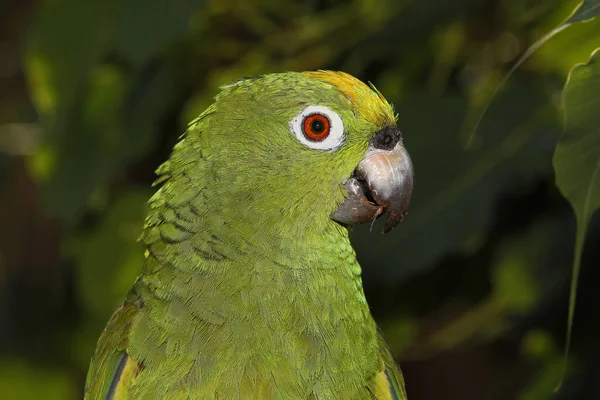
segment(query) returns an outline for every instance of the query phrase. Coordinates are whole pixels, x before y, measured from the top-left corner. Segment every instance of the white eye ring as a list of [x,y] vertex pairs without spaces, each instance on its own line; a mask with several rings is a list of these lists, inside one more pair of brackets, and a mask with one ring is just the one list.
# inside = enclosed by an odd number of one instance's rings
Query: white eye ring
[[[324,151],[333,151],[337,149],[343,144],[345,137],[344,127],[341,117],[335,112],[324,106],[308,106],[289,122],[290,129],[301,143],[312,149]],[[305,123],[306,119],[314,115],[319,115],[326,118],[329,124],[329,133],[321,139],[316,140],[308,136],[305,130]]]

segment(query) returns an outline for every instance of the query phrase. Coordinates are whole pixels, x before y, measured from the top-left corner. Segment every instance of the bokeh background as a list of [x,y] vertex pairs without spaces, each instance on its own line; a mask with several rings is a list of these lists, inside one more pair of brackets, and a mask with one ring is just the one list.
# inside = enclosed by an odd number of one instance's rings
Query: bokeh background
[[97,337],[141,269],[143,249],[137,243],[156,168],[166,157],[187,123],[209,105],[219,86],[246,75],[293,70],[333,69],[345,71],[376,85],[395,106],[416,171],[416,187],[411,212],[393,234],[383,237],[366,225],[354,230],[353,240],[363,267],[366,292],[374,313],[403,367],[410,400],[451,399],[600,399],[600,247],[600,216],[591,221],[584,251],[569,368],[560,392],[552,393],[561,375],[575,230],[573,210],[555,186],[551,159],[562,128],[560,93],[570,68],[600,46],[600,21],[576,24],[553,38],[520,67],[493,102],[474,137],[468,128],[503,76],[528,46],[561,23],[578,3],[572,0],[308,0],[291,2],[275,0],[102,0],[1,0],[0,11],[0,399],[81,399],[87,368]]

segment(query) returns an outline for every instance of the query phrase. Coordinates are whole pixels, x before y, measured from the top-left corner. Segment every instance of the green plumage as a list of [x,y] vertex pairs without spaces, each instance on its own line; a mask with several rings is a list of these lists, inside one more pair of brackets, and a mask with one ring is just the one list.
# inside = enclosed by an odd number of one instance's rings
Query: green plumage
[[[365,117],[376,114],[362,108],[335,84],[301,73],[286,73],[246,79],[224,88],[213,104],[193,122],[168,161],[158,169],[162,185],[150,201],[151,207],[141,239],[148,249],[144,268],[121,309],[114,315],[102,335],[88,375],[86,399],[122,398],[147,399],[405,399],[402,378],[373,321],[362,290],[361,271],[350,243],[347,229],[329,217],[344,200],[343,183],[364,155],[372,135],[388,121]],[[336,151],[318,151],[302,145],[290,131],[289,123],[305,106],[313,104],[324,105],[338,113],[344,122],[346,142]],[[364,90],[358,80],[356,90]]]

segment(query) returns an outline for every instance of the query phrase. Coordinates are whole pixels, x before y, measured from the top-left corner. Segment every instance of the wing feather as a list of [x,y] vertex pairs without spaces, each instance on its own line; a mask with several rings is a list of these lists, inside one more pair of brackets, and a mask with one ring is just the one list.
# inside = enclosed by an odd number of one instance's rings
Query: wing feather
[[375,380],[373,393],[375,400],[406,400],[407,398],[403,376],[393,357],[392,353],[381,332],[379,332],[378,337],[380,355],[382,362],[382,370],[376,375]]
[[129,382],[136,376],[140,365],[126,353],[131,323],[138,309],[134,303],[126,303],[115,312],[108,323],[99,340],[95,355],[93,356],[85,387],[85,400],[118,400],[125,399]]

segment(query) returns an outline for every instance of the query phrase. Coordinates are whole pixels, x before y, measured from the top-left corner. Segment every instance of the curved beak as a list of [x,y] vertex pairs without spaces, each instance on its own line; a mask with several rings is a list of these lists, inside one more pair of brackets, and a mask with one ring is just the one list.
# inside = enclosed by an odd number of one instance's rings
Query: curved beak
[[351,224],[371,222],[386,212],[387,218],[384,226],[383,233],[387,233],[393,230],[398,223],[402,221],[408,210],[409,203],[413,192],[413,168],[411,159],[403,144],[399,130],[395,127],[387,127],[375,135],[364,157],[357,166],[352,176],[348,178],[344,184],[347,194],[346,198],[339,208],[331,216],[335,221],[345,224]]

